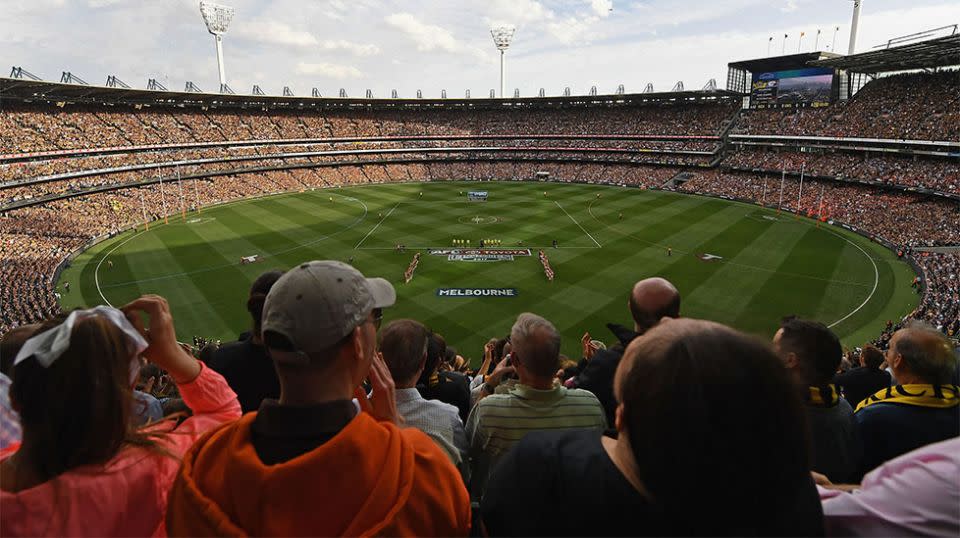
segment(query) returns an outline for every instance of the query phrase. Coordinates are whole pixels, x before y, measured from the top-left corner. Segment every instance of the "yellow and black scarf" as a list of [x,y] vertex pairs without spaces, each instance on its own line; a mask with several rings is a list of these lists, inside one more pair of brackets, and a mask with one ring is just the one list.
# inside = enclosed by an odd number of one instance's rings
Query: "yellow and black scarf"
[[878,403],[891,403],[933,408],[951,408],[960,404],[960,387],[953,385],[909,384],[892,386],[881,390],[870,396],[858,404],[856,409],[857,413],[862,409]]
[[840,397],[839,392],[834,384],[829,384],[821,386],[810,386],[808,394],[807,403],[813,407],[830,408],[838,405]]

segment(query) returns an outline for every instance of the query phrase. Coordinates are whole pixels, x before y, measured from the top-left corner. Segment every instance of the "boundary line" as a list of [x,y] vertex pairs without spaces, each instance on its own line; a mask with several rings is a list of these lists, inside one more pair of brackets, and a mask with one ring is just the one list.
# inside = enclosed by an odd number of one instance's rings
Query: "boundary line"
[[[872,256],[868,253],[860,246],[842,234],[834,230],[832,225],[828,228],[821,228],[826,232],[830,233],[842,239],[857,248],[871,263],[873,267],[875,275],[873,287],[865,300],[855,309],[840,319],[826,326],[832,328],[846,320],[862,309],[873,297],[878,287],[879,281],[879,273],[878,268]],[[592,200],[588,205],[588,211],[593,219],[609,230],[612,226],[601,221],[592,211],[592,207],[595,200]],[[619,232],[619,230],[613,230],[634,240],[643,242],[651,246],[664,246],[658,243],[654,243],[637,238],[629,233]],[[846,285],[861,285],[856,283],[822,279],[817,278],[817,280],[824,280],[830,283],[836,283]],[[767,270],[769,269],[740,264],[730,261],[729,264],[760,270]],[[730,203],[745,205],[749,205],[742,202],[724,200]],[[811,226],[810,223],[803,221],[796,221],[806,226]],[[792,275],[813,278],[807,275]],[[751,218],[749,214],[744,218]],[[777,222],[788,222],[782,220]]]
[[95,285],[98,292],[104,302],[109,306],[113,307],[109,300],[107,300],[101,288],[99,280],[99,270],[104,261],[118,249],[132,240],[145,233],[148,230],[142,230],[116,245],[100,259],[95,269]]
[[354,250],[357,250],[364,241],[387,219],[400,204],[398,201],[394,206],[381,220],[377,222],[375,226],[355,245]]
[[878,268],[874,260],[864,249],[854,242],[833,230],[826,230],[843,239],[854,246],[863,253],[872,264],[875,274],[875,280],[873,288],[865,300],[855,309],[842,318],[828,325],[827,327],[831,328],[839,324],[854,315],[865,306],[871,300],[874,295],[879,283],[879,273]]
[[558,201],[554,200],[554,202],[580,229],[596,244],[597,248],[602,248],[602,246],[579,222],[575,219],[560,205]]

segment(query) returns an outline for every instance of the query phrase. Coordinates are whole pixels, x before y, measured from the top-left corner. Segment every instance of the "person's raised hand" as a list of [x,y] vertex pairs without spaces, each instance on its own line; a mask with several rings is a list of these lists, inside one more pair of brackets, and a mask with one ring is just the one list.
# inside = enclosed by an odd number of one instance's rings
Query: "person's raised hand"
[[588,361],[592,359],[598,348],[592,343],[592,338],[589,332],[587,332],[582,336],[581,341],[583,357]]
[[[156,295],[144,295],[121,308],[127,318],[148,342],[148,346],[144,352],[144,356],[162,369],[168,371],[177,384],[191,381],[199,375],[202,367],[194,357],[183,350],[177,340],[172,316],[167,302],[163,297]],[[144,324],[143,314],[147,315],[149,326]]]
[[371,413],[377,420],[390,422],[400,425],[402,420],[396,405],[394,380],[380,352],[376,352],[373,358],[368,376],[370,382],[372,395],[369,400],[371,407]]
[[515,366],[506,364],[510,357],[508,356],[501,360],[494,369],[492,373],[485,380],[486,384],[495,389],[500,383],[505,375],[514,373],[516,370]]
[[833,485],[827,476],[821,474],[811,470],[811,475],[815,483],[816,484],[825,487],[831,486]]

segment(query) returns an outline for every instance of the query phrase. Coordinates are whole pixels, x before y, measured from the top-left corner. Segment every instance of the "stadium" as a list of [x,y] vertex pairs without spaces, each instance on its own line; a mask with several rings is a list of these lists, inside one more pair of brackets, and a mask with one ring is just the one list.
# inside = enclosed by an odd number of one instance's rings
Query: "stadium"
[[[137,304],[140,296],[163,296],[175,321],[175,339],[208,366],[220,345],[250,336],[249,292],[269,270],[293,271],[310,260],[335,260],[390,283],[397,296],[382,321],[415,320],[445,341],[439,372],[459,372],[474,392],[482,389],[508,354],[487,344],[518,331],[518,314],[531,311],[549,321],[559,340],[556,384],[586,393],[576,380],[593,354],[619,346],[607,323],[632,325],[634,283],[663,277],[682,295],[682,317],[715,322],[769,342],[787,328],[786,315],[814,321],[843,345],[843,372],[858,364],[865,346],[886,350],[918,321],[949,343],[954,377],[960,321],[960,33],[894,39],[884,48],[846,55],[820,51],[729,61],[725,89],[712,82],[698,90],[628,92],[525,96],[501,96],[456,98],[350,97],[295,96],[234,93],[221,74],[220,92],[170,90],[155,80],[138,90],[115,78],[100,87],[66,72],[60,82],[45,81],[17,65],[0,84],[0,337],[16,340],[26,327],[47,327],[76,309]],[[509,535],[511,518],[482,506],[473,480],[473,526]],[[373,532],[387,534],[460,534],[463,525],[422,527],[408,521]],[[182,506],[178,516],[166,515],[166,527],[184,535],[205,532]],[[483,419],[475,393],[459,416],[472,440]],[[836,483],[858,483],[872,467],[833,473],[813,466]],[[503,502],[516,496],[492,474],[488,486]],[[52,533],[105,534],[76,521]],[[251,534],[298,533],[283,525],[246,528]],[[38,534],[38,527],[21,527],[5,516],[4,533]],[[782,527],[732,527],[745,533],[778,534]],[[157,362],[157,380],[177,371],[168,359]],[[704,527],[654,527],[697,535]],[[362,527],[342,527],[330,533],[364,534]],[[184,392],[182,410],[200,415]],[[873,527],[912,534],[920,527]],[[934,534],[960,522],[956,512]],[[141,534],[135,527],[119,527],[119,534]],[[178,399],[169,385],[160,400]],[[462,474],[468,459],[451,458]],[[220,52],[220,32],[207,20]],[[364,387],[378,393],[372,372]]]

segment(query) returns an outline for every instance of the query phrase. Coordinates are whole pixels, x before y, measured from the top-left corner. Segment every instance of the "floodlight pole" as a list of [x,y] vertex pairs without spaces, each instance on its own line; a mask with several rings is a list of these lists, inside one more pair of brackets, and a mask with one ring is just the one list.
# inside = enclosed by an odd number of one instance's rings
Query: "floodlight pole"
[[500,52],[500,97],[504,99],[505,87],[504,65],[505,63],[505,52],[510,46],[515,31],[515,27],[504,26],[495,28],[491,30],[491,35],[494,41],[495,46]]
[[207,27],[209,33],[215,37],[220,85],[220,93],[225,92],[226,85],[226,81],[222,47],[222,36],[227,30],[234,14],[234,8],[220,5],[209,2],[205,0],[201,0],[199,4],[201,14]]
[[782,47],[782,51],[781,55],[785,55],[785,47],[788,36],[785,32]]
[[225,70],[224,65],[222,45],[222,36],[218,34],[214,34],[217,54],[218,70],[220,85],[222,89],[226,83]]
[[504,68],[505,54],[505,50],[501,49],[500,52],[500,96],[502,99],[504,92]]
[[831,45],[831,49],[830,49],[832,53],[835,53],[836,44],[836,40],[837,34],[839,30],[839,26],[835,26]]
[[821,29],[818,29],[816,35],[814,49],[813,49],[815,53],[818,49],[818,46],[819,40],[821,33]]
[[854,55],[855,49],[860,15],[861,5],[861,0],[854,0],[854,7],[851,25],[849,45],[848,48],[848,55]]

